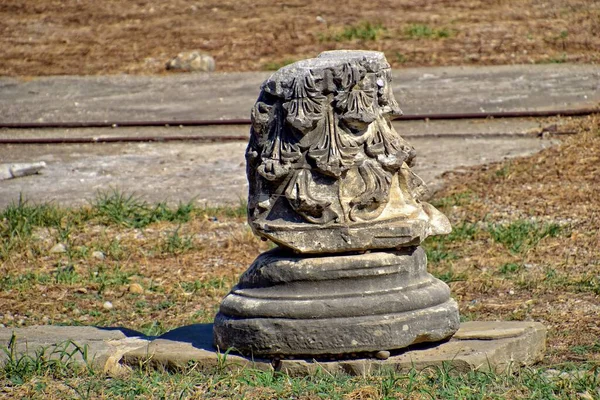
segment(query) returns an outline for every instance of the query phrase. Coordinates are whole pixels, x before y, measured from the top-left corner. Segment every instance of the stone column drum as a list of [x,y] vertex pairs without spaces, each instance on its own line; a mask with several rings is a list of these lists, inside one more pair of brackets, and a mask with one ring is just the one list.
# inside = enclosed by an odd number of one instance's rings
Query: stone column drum
[[427,273],[425,252],[419,245],[427,236],[450,233],[451,227],[446,217],[421,198],[426,190],[423,181],[410,170],[416,152],[394,129],[390,120],[402,114],[391,90],[391,69],[382,53],[366,51],[329,51],[313,59],[300,61],[282,68],[263,83],[260,95],[252,111],[251,137],[246,154],[249,185],[248,219],[256,235],[273,241],[278,247],[259,256],[222,302],[214,324],[214,343],[222,350],[233,348],[242,354],[261,356],[318,356],[400,349],[415,343],[440,341],[453,335],[459,327],[458,309],[446,284]]

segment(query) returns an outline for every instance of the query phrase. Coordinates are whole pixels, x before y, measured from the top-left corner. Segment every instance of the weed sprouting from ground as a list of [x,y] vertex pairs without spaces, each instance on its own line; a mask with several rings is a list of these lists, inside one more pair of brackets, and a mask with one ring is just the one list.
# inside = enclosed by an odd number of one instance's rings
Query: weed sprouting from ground
[[180,235],[179,233],[181,226],[178,226],[177,228],[167,234],[165,241],[162,246],[162,250],[164,253],[179,254],[188,251],[192,249],[194,245],[192,236],[186,235]]
[[21,251],[25,249],[36,227],[60,227],[63,219],[69,211],[51,204],[47,204],[35,205],[28,202],[20,196],[18,202],[11,204],[0,213],[0,261],[7,259],[12,252],[17,251]]
[[[216,221],[220,218],[242,218],[246,216],[247,210],[246,203],[242,201],[236,206],[196,206],[192,201],[172,207],[165,202],[150,204],[131,193],[126,193],[116,190],[101,192],[91,201],[89,206],[76,209],[63,208],[50,203],[32,204],[22,198],[16,203],[10,205],[0,213],[0,261],[7,261],[11,254],[28,252],[32,256],[36,256],[44,251],[39,246],[36,230],[49,228],[56,242],[62,245],[70,259],[88,257],[94,249],[90,249],[90,243],[77,244],[73,242],[73,232],[79,232],[87,224],[143,229],[153,224],[164,222],[182,224],[187,223],[194,218],[207,218]],[[193,246],[192,236],[182,236],[178,229],[174,229],[159,250],[168,253],[179,253],[191,250]],[[115,260],[121,260],[127,255],[127,250],[122,244],[120,238],[113,238],[108,242],[101,240],[96,249]]]
[[99,193],[97,197],[92,203],[92,208],[95,215],[105,222],[135,228],[142,228],[159,221],[180,222],[188,222],[195,208],[192,203],[180,203],[179,206],[173,209],[168,207],[166,203],[160,202],[153,206],[144,201],[132,194],[126,194],[117,190]]
[[377,41],[387,30],[381,23],[372,23],[368,21],[364,21],[357,24],[345,26],[341,31],[334,33],[320,36],[320,41],[332,41],[341,42],[357,40],[366,41]]
[[3,237],[18,237],[23,238],[31,235],[35,227],[50,227],[59,225],[64,216],[67,214],[67,210],[58,207],[51,204],[47,204],[35,205],[31,204],[20,195],[18,202],[11,204],[0,213],[0,231]]
[[[52,368],[42,367],[39,374],[29,372],[16,375],[8,368],[0,373],[0,382],[4,379],[9,381],[14,391],[21,389],[39,395],[58,394],[65,385],[78,394],[85,393],[87,398],[106,396],[113,398],[237,398],[270,399],[274,398],[381,399],[408,398],[414,399],[463,398],[467,399],[542,398],[568,399],[573,398],[596,398],[600,374],[594,365],[585,365],[575,368],[571,365],[562,366],[558,369],[524,368],[515,373],[508,371],[503,372],[475,371],[460,373],[447,364],[418,371],[413,369],[402,373],[389,370],[374,374],[356,377],[340,374],[333,374],[320,369],[304,377],[292,377],[277,371],[264,371],[250,368],[228,369],[219,365],[213,370],[200,369],[192,362],[188,367],[175,371],[155,370],[147,368],[138,368],[124,375],[109,378],[102,374],[95,374],[79,370],[79,375],[60,370],[61,364]],[[20,379],[7,380],[8,376],[19,376]],[[223,361],[226,362],[227,354],[223,354]]]
[[421,38],[428,39],[432,38],[436,39],[443,38],[447,38],[452,36],[456,33],[454,31],[446,28],[433,28],[427,25],[421,24],[413,24],[408,26],[405,30],[405,35],[409,38],[413,39],[417,39]]
[[50,377],[54,379],[62,379],[75,376],[84,372],[93,377],[93,370],[89,364],[87,346],[80,346],[72,341],[68,341],[54,345],[39,348],[34,351],[27,351],[27,346],[19,346],[18,337],[13,333],[7,345],[0,348],[4,356],[3,364],[0,370],[0,381],[5,380],[14,385],[22,385],[35,378],[44,377]]

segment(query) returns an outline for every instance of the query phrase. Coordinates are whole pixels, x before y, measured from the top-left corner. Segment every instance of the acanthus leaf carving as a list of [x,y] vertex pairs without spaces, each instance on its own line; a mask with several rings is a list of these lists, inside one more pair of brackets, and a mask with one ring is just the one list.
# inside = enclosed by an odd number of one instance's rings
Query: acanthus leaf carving
[[351,221],[364,220],[371,220],[376,218],[382,213],[383,206],[388,202],[390,185],[392,178],[392,174],[384,170],[379,164],[372,160],[367,160],[358,167],[358,171],[365,185],[365,189],[357,196],[350,201],[350,211],[349,216]]
[[324,224],[328,223],[334,220],[338,217],[337,213],[331,209],[331,201],[323,200],[319,199],[311,193],[311,184],[313,180],[311,172],[304,168],[295,171],[290,181],[287,185],[285,191],[285,196],[293,209],[311,223]]
[[252,134],[246,155],[248,160],[247,172],[250,183],[249,218],[255,231],[275,240],[278,230],[289,232],[286,222],[294,225],[294,229],[339,229],[344,248],[353,248],[352,239],[347,230],[356,224],[390,224],[420,215],[421,221],[426,221],[420,202],[425,187],[422,181],[410,170],[416,152],[395,130],[390,120],[401,113],[392,92],[390,67],[380,52],[347,51],[299,62],[283,68],[271,76],[263,85],[263,90],[253,110]]

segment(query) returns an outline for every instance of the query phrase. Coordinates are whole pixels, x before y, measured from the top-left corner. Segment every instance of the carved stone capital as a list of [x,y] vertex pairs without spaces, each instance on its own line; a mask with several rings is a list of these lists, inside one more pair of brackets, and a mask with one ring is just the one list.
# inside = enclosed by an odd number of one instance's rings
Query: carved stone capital
[[251,138],[246,152],[249,186],[249,222],[257,235],[271,239],[280,246],[260,255],[222,302],[214,324],[214,342],[221,349],[231,348],[246,355],[273,356],[292,355],[307,357],[348,354],[401,349],[416,343],[440,341],[451,336],[459,327],[458,308],[446,284],[426,272],[426,252],[418,245],[429,235],[449,233],[451,229],[448,219],[428,203],[421,201],[426,186],[410,169],[416,152],[394,129],[390,120],[401,113],[392,93],[390,67],[382,53],[363,51],[335,51],[289,65],[276,72],[263,84],[260,96],[252,112]]
[[418,244],[429,235],[448,233],[451,229],[448,220],[433,207],[421,201],[426,185],[409,169],[416,152],[394,129],[390,121],[401,113],[391,89],[391,69],[382,53],[369,51],[333,51],[323,53],[316,58],[298,62],[278,70],[262,86],[261,93],[252,111],[251,138],[246,152],[249,189],[249,221],[256,234],[301,253],[319,253],[374,249],[386,249]]

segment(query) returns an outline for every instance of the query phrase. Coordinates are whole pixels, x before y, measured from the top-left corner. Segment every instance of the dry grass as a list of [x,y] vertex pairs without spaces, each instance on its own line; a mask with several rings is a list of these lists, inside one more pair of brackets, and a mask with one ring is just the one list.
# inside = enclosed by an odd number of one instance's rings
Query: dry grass
[[220,71],[251,71],[276,68],[295,60],[311,57],[324,50],[356,48],[384,51],[394,67],[406,66],[567,62],[596,63],[600,60],[600,3],[592,0],[479,0],[459,1],[446,0],[410,1],[347,1],[342,8],[338,3],[313,0],[290,0],[283,2],[245,0],[225,1],[144,0],[123,2],[118,0],[74,2],[3,0],[0,7],[0,75],[29,76],[72,74],[163,74],[166,61],[181,51],[196,49],[212,53]]
[[[551,363],[569,360],[600,360],[600,349],[585,351],[600,342],[600,200],[600,118],[596,116],[572,123],[580,134],[565,141],[562,145],[545,150],[534,156],[471,169],[464,173],[451,173],[447,175],[448,186],[437,196],[444,197],[444,209],[455,225],[471,223],[479,227],[473,240],[464,239],[445,244],[444,250],[454,253],[455,259],[445,259],[433,266],[437,274],[451,272],[465,279],[450,284],[459,303],[463,317],[496,320],[533,320],[542,322],[549,327],[549,352],[546,362]],[[511,251],[511,245],[499,243],[490,233],[490,227],[512,227],[513,240],[519,240],[518,227],[525,227],[524,242],[531,241],[518,251]],[[550,226],[558,228],[538,242],[529,240],[536,235],[535,228],[541,229]]]
[[[3,306],[0,316],[0,322],[8,326],[43,324],[75,324],[131,327],[152,335],[181,325],[212,321],[219,302],[236,280],[238,276],[267,245],[254,237],[245,221],[240,218],[233,218],[198,215],[185,223],[159,222],[137,229],[112,224],[104,225],[94,219],[72,226],[67,238],[54,227],[35,228],[31,237],[21,239],[26,242],[16,251],[9,252],[0,266],[0,302]],[[66,252],[54,253],[50,250],[58,243],[65,244]],[[112,310],[102,307],[107,300],[113,304]],[[101,252],[105,258],[100,260],[95,252]],[[61,225],[67,224],[68,217],[63,217]]]

